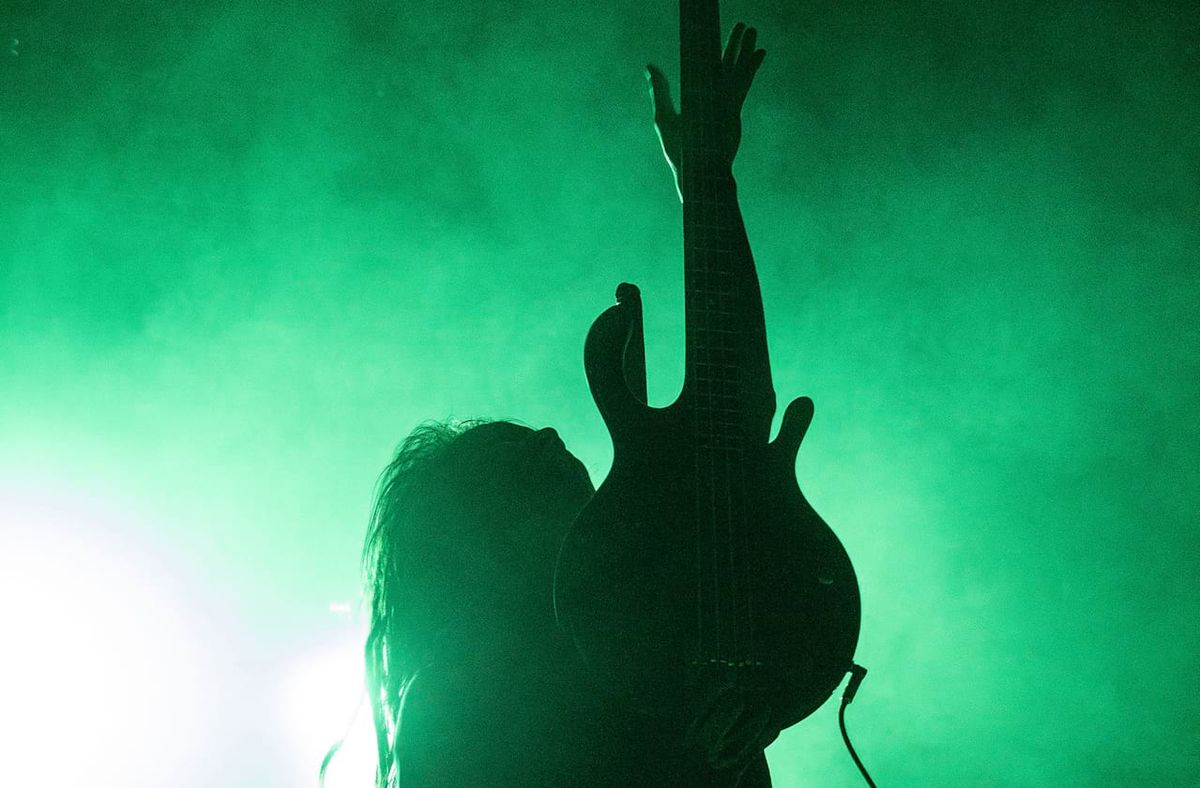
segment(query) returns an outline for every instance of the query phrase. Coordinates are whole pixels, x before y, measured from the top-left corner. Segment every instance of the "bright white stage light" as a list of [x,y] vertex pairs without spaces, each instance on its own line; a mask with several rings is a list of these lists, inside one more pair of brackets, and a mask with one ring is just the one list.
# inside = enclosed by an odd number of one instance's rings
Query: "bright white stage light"
[[0,594],[4,607],[4,646],[0,651],[0,741],[4,741],[3,783],[54,788],[86,784],[95,788],[133,788],[179,784],[204,747],[203,734],[209,706],[202,693],[196,634],[189,630],[188,612],[175,592],[171,572],[152,551],[135,541],[133,525],[102,505],[46,491],[36,493],[0,488]]
[[345,605],[331,606],[331,610],[346,618],[346,625],[327,641],[312,648],[295,660],[288,670],[282,687],[281,712],[299,762],[305,765],[303,777],[305,784],[314,785],[321,760],[334,743],[346,737],[344,744],[331,763],[327,773],[326,788],[362,788],[373,784],[375,769],[375,747],[370,708],[366,701],[363,686],[363,635],[359,628],[350,624]]

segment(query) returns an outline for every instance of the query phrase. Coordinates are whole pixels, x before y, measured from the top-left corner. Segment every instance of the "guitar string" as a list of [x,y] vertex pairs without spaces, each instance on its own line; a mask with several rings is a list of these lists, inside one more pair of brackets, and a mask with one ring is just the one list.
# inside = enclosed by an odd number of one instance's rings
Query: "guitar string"
[[[696,579],[697,638],[695,662],[697,666],[702,665],[705,657],[705,642],[703,582],[701,531],[701,487],[700,448],[698,440],[693,449],[693,464],[695,491],[694,514],[693,518],[696,553],[695,573]],[[683,130],[685,147],[679,175],[681,188],[690,176],[691,155],[687,149],[692,118],[687,111],[690,98],[688,76],[696,69],[687,45],[689,20],[682,0],[680,7],[681,105],[683,121],[690,128]],[[695,285],[696,271],[687,264],[694,261],[694,254],[690,254],[688,231],[694,209],[684,198],[685,291],[686,321],[695,325],[696,305],[692,289]],[[687,379],[695,386],[691,398],[699,398],[699,383],[697,379],[696,338],[692,331],[686,333],[688,344],[687,351],[688,367],[686,371]],[[692,435],[697,436],[702,432],[698,402],[692,401]]]
[[[713,589],[713,606],[716,632],[713,660],[718,669],[737,653],[737,638],[735,622],[727,634],[722,621],[723,601],[736,611],[736,590],[729,576],[729,594],[725,595],[727,578],[722,576],[720,526],[724,526],[725,546],[728,551],[730,527],[728,499],[728,473],[725,441],[729,438],[722,428],[724,384],[728,377],[724,356],[723,337],[717,330],[718,316],[723,307],[724,285],[718,264],[720,255],[717,199],[697,199],[701,219],[699,223],[702,278],[700,282],[702,337],[700,353],[703,365],[705,430],[704,441],[705,464],[708,474],[709,505],[707,511],[710,536],[709,548]],[[705,149],[715,129],[703,119],[711,116],[711,104],[707,95],[701,94],[700,99],[706,105],[697,121],[700,149]],[[698,160],[697,175],[700,187],[707,186],[711,178],[703,160]],[[711,197],[710,190],[700,188],[700,194]]]
[[[720,318],[735,314],[734,292],[728,267],[730,250],[720,242],[728,230],[718,219],[719,200],[697,200],[701,210],[711,213],[711,221],[702,221],[697,226],[703,231],[700,245],[701,277],[696,286],[707,298],[698,302],[701,308],[701,342],[697,355],[702,366],[699,378],[704,384],[703,409],[705,417],[704,450],[709,479],[710,505],[708,511],[716,635],[714,661],[725,666],[736,666],[742,662],[740,622],[741,610],[739,564],[744,568],[744,561],[738,561],[735,527],[738,523],[739,507],[735,505],[739,484],[740,437],[736,409],[730,406],[737,369],[731,343],[734,333]],[[734,615],[726,617],[728,632],[720,625],[724,606]],[[713,177],[701,166],[700,179],[709,180]],[[700,130],[712,134],[713,128],[706,124]],[[727,564],[727,574],[721,564]]]
[[[735,227],[725,226],[728,212],[719,210],[726,195],[697,200],[697,186],[721,173],[707,173],[700,157],[706,136],[716,143],[713,100],[697,77],[712,78],[713,63],[702,63],[694,45],[708,36],[719,54],[719,12],[713,3],[709,20],[699,20],[687,13],[689,2],[681,0],[680,10],[682,71],[692,77],[688,97],[690,108],[704,109],[699,118],[688,111],[685,123],[690,144],[681,178],[686,177],[691,188],[685,227],[701,245],[685,249],[693,264],[688,267],[691,308],[690,322],[696,327],[688,355],[694,360],[687,374],[696,386],[691,401],[693,434],[696,438],[693,460],[694,480],[696,486],[694,528],[696,555],[697,658],[702,664],[706,655],[717,667],[731,667],[735,681],[740,680],[741,667],[757,664],[754,649],[754,583],[750,559],[755,536],[751,532],[746,510],[748,490],[745,448],[748,419],[737,406],[745,404],[743,378],[739,364],[749,344],[757,339],[744,326],[734,327],[730,318],[746,307],[732,269],[734,251],[726,242]],[[701,482],[706,474],[709,491],[707,513],[711,562],[711,600],[705,600],[706,584],[700,567],[705,557],[701,534],[703,520]],[[729,644],[722,623],[722,596],[727,589]],[[728,557],[728,576],[724,579],[717,563],[722,546]],[[721,546],[717,526],[724,518],[725,544]],[[706,10],[691,2],[692,12]],[[693,150],[696,139],[701,141],[701,150]],[[723,512],[718,508],[718,497],[723,497]],[[726,660],[722,645],[731,649]],[[711,608],[711,621],[704,613]],[[724,490],[717,490],[718,478]]]
[[[742,307],[729,265],[733,250],[718,242],[733,229],[717,221],[720,198],[710,201],[696,200],[691,209],[711,212],[713,221],[692,222],[690,227],[717,234],[714,238],[703,234],[701,249],[706,252],[697,288],[708,296],[709,304],[694,296],[700,314],[695,317],[704,328],[698,332],[703,341],[693,351],[697,366],[694,379],[703,386],[703,397],[698,392],[693,425],[701,424],[700,409],[706,418],[703,448],[698,447],[695,460],[697,483],[700,476],[699,464],[702,456],[708,468],[710,504],[708,511],[711,541],[714,628],[713,661],[735,666],[751,663],[753,628],[753,594],[749,587],[750,534],[744,511],[746,487],[743,425],[737,408],[729,405],[739,401],[741,378],[736,361],[743,346],[738,333],[726,326],[724,330],[714,328],[715,315],[732,316]],[[723,579],[718,567],[719,541],[716,530],[723,514],[725,529],[725,546],[729,564],[727,604],[732,613],[728,659],[721,649],[724,632],[721,623]],[[706,111],[693,121],[701,136],[701,146],[716,132],[716,123],[701,118],[713,118],[713,98],[702,90],[692,93],[693,102],[698,99]],[[701,581],[697,570],[698,641],[702,652],[705,634]],[[708,174],[702,164],[689,176],[693,183],[720,176]],[[717,479],[721,478],[724,509],[718,509]],[[681,5],[681,24],[686,42],[688,18]],[[743,608],[738,592],[745,596],[745,627],[739,626]],[[742,555],[738,556],[736,530],[740,530]],[[714,271],[712,265],[715,258],[726,264]],[[701,549],[697,538],[697,562],[701,561]],[[741,650],[744,642],[748,650],[744,661]],[[701,520],[697,511],[696,525],[697,537]],[[712,19],[711,24],[718,30],[720,21]],[[683,67],[688,68],[685,46]],[[693,74],[702,66],[692,63]],[[698,30],[700,22],[691,20]],[[718,477],[718,462],[723,472]]]
[[[705,603],[703,592],[705,574],[700,565],[704,558],[701,546],[701,527],[704,519],[710,519],[710,534],[715,537],[715,520],[712,477],[713,463],[708,461],[709,506],[702,508],[701,485],[704,468],[707,436],[711,431],[711,413],[708,409],[712,384],[704,373],[706,358],[700,357],[709,344],[705,335],[705,306],[700,300],[706,289],[707,271],[695,263],[708,261],[692,248],[689,286],[693,323],[697,329],[690,355],[693,360],[693,379],[696,384],[694,411],[696,444],[694,450],[694,459],[697,505],[694,517],[697,546],[697,601],[701,630],[699,659],[702,667],[706,659],[718,659],[720,646],[719,585],[715,571],[715,542],[710,540],[709,549],[713,554],[712,590],[715,636],[710,655],[703,636],[707,629],[703,627]],[[686,11],[681,0],[680,13],[681,37],[681,74],[691,74],[694,79],[701,68],[700,53],[689,50],[689,42],[693,40],[689,24],[696,22]],[[686,214],[685,231],[690,228],[692,239],[685,238],[685,244],[696,241],[696,233],[703,230],[703,205],[695,201],[696,189],[691,189],[684,206]],[[703,93],[685,93],[689,106],[686,111],[686,121],[692,128],[688,139],[693,143],[704,129],[699,123],[700,118],[690,112],[697,98],[703,98]],[[696,152],[693,144],[685,155],[683,177],[695,184],[700,171],[698,158],[690,155]],[[694,91],[696,87],[694,83],[683,87]]]

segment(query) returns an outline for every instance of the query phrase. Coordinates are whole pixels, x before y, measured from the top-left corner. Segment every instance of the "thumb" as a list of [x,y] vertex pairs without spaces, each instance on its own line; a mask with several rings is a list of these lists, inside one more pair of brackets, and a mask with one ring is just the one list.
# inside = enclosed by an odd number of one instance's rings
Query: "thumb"
[[676,114],[674,108],[669,84],[664,74],[657,66],[650,64],[647,68],[647,77],[650,83],[651,94],[654,106],[655,120],[670,118]]

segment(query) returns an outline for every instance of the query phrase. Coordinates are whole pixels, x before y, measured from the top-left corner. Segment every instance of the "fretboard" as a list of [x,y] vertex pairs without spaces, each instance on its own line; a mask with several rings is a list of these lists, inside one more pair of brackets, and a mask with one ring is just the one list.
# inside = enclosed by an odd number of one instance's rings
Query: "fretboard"
[[765,440],[774,406],[759,287],[742,222],[728,153],[720,132],[727,121],[717,115],[722,99],[718,77],[720,65],[720,36],[717,0],[680,0],[683,151],[680,176],[683,211],[685,306],[687,344],[685,390],[690,408],[694,453],[697,644],[691,658],[694,665],[742,670],[759,664],[752,636],[754,615],[748,579],[750,535],[746,520],[745,456],[758,439]]
[[730,165],[720,135],[722,119],[717,116],[720,57],[720,24],[717,0],[680,0],[682,125],[683,147],[680,178],[683,207],[686,336],[687,340],[686,385],[693,407],[700,411],[699,437],[720,438],[729,449],[741,441],[743,417],[762,403],[747,401],[748,395],[756,399],[771,387],[759,286],[742,227]]

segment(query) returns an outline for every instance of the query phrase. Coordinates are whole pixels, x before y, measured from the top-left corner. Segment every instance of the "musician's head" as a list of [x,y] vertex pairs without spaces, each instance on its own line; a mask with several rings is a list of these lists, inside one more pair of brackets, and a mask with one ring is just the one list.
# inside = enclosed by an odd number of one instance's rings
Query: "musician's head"
[[504,633],[519,633],[523,638],[553,637],[552,580],[558,546],[574,518],[595,491],[584,467],[565,447],[553,429],[534,430],[508,421],[474,421],[455,423],[428,423],[410,433],[383,474],[364,550],[364,565],[372,614],[367,660],[376,660],[380,681],[387,697],[424,662],[466,656],[453,652],[469,650],[475,655],[501,647]]

